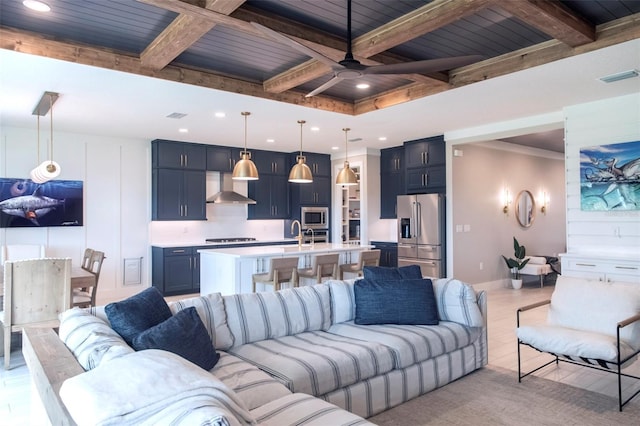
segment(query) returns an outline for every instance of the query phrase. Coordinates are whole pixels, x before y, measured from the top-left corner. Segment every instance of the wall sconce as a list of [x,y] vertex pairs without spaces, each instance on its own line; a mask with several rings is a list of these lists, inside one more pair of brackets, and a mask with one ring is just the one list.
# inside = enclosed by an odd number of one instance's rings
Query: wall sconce
[[546,215],[547,211],[547,208],[549,203],[549,199],[546,191],[543,191],[542,195],[541,212],[541,213]]
[[503,206],[502,210],[505,215],[508,215],[510,205],[512,200],[511,201],[511,196],[509,191],[507,187],[503,190],[502,199],[502,204]]

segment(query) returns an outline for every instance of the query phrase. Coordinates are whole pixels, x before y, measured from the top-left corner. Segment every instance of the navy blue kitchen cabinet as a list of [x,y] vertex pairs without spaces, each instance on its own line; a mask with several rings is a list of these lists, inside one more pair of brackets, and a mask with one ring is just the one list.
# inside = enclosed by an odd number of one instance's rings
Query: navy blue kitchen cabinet
[[264,174],[281,175],[288,175],[290,168],[287,167],[288,153],[260,150],[253,150],[251,152],[253,161],[257,168],[260,176]]
[[[319,176],[330,177],[331,175],[331,163],[330,156],[325,154],[309,153],[305,153],[303,150],[303,154],[306,159],[306,163],[309,167],[312,173],[313,177]],[[296,158],[299,152],[291,154],[291,167],[297,162]]]
[[387,267],[398,267],[398,258],[397,243],[391,242],[371,241],[371,245],[373,245],[375,249],[380,249],[381,251],[380,261],[379,265]]
[[380,184],[380,219],[396,218],[397,212],[397,196],[405,194],[405,169],[404,146],[399,146],[381,150],[380,165],[380,173],[381,177]]
[[208,171],[227,172],[232,172],[235,165],[240,159],[240,149],[221,146],[210,145],[206,147],[206,168]]
[[168,168],[194,170],[206,170],[206,145],[191,143],[179,142],[163,140],[154,140],[152,143],[152,161],[153,167],[160,168]]
[[445,144],[443,135],[403,143],[404,144],[405,162],[405,182],[406,194],[433,193],[445,193],[446,189]]
[[170,248],[152,247],[152,285],[157,288],[164,296],[168,296],[184,294],[199,293],[200,289],[200,256],[197,250],[208,247],[205,246],[201,247],[176,247]]
[[258,170],[259,176],[258,180],[248,182],[248,197],[256,201],[256,205],[248,205],[248,219],[288,219],[290,214],[289,196],[287,158],[288,154],[279,152],[255,150],[255,155],[251,154]]
[[205,201],[206,191],[206,171],[201,171],[170,169],[153,169],[152,174],[152,220],[206,220],[206,205]]

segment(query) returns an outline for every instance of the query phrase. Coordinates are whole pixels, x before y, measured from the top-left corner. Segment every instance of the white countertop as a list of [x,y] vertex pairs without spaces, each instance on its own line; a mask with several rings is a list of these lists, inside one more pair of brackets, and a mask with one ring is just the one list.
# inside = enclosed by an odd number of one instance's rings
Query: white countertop
[[358,251],[372,248],[374,246],[368,245],[353,245],[338,243],[316,243],[318,244],[288,245],[266,246],[231,248],[201,249],[197,251],[202,255],[226,256],[235,258],[252,257],[273,257],[287,255],[296,255],[313,254],[331,252]]
[[223,248],[230,245],[241,245],[264,244],[290,243],[293,244],[297,241],[293,238],[285,238],[281,239],[254,240],[250,241],[242,241],[219,243],[210,243],[203,240],[187,242],[171,243],[156,243],[150,245],[161,248],[188,247],[201,247],[208,246],[217,248],[219,247]]

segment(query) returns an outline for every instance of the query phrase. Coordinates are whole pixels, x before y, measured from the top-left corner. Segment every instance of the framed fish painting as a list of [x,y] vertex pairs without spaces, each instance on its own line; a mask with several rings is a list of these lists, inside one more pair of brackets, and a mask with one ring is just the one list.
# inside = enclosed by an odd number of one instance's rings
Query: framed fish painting
[[0,228],[23,227],[83,226],[83,181],[54,180],[41,184],[37,184],[27,179],[0,178]]
[[580,181],[581,211],[621,211],[640,210],[640,140],[630,142],[620,143],[581,148],[580,153]]

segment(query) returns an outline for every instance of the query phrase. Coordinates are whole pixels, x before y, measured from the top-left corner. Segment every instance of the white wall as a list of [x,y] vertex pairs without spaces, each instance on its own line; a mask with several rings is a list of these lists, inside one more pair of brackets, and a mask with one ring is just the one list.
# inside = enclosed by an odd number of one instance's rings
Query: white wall
[[[489,282],[508,278],[509,273],[501,256],[513,257],[512,237],[516,237],[521,244],[526,246],[527,254],[556,255],[565,250],[564,160],[562,156],[544,151],[518,148],[502,143],[468,144],[455,147],[463,156],[454,156],[452,162],[452,185],[448,192],[452,209],[452,222],[447,225],[453,229],[452,240],[453,268],[448,275],[472,283]],[[535,200],[534,220],[530,228],[523,228],[516,219],[515,204],[518,193],[523,190],[530,190]],[[503,214],[503,191],[508,189],[513,199],[508,214]],[[550,202],[545,215],[540,212],[542,195],[545,191]]]
[[[148,285],[150,254],[148,243],[148,223],[150,215],[150,145],[148,141],[110,138],[98,136],[54,132],[54,158],[61,166],[60,180],[82,180],[84,184],[84,227],[0,228],[0,244],[45,244],[48,256],[71,257],[74,265],[79,266],[85,246],[106,252],[100,279],[97,303],[118,299],[137,292]],[[37,164],[37,134],[36,130],[4,127],[0,129],[0,176],[10,178],[28,178],[30,170]],[[123,286],[123,262],[124,258],[142,258],[142,279],[139,285]],[[48,137],[41,137],[41,161],[46,157]]]
[[565,153],[567,171],[566,175],[567,213],[567,251],[571,253],[590,253],[611,255],[620,254],[640,257],[640,210],[630,211],[580,211],[580,148],[640,140],[640,93],[601,101],[573,106],[565,108],[566,122],[566,136],[567,148]]

